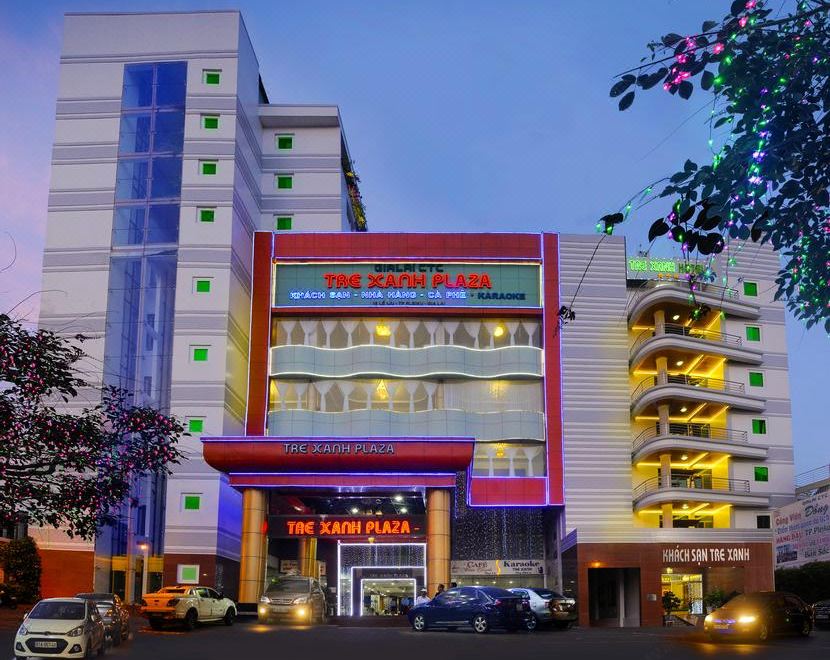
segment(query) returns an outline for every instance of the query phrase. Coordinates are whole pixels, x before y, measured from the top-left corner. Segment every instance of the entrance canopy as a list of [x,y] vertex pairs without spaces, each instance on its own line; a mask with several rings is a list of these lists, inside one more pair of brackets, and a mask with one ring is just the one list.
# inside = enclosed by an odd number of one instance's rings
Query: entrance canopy
[[473,457],[474,439],[469,437],[338,437],[334,438],[271,436],[238,436],[234,437],[202,437],[205,462],[228,475],[233,486],[355,486],[359,487],[412,486],[445,487],[455,485],[455,473],[469,468]]

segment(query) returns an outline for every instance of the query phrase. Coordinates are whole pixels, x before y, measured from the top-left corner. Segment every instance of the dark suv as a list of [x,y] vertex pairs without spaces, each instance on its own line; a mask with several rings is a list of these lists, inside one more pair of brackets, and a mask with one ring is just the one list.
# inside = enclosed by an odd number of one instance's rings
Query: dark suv
[[429,602],[416,606],[409,610],[407,616],[414,630],[420,632],[430,628],[442,628],[454,630],[460,627],[471,626],[476,633],[485,633],[494,627],[503,628],[511,632],[527,626],[527,619],[532,616],[528,602],[521,597],[505,589],[494,587],[471,587],[451,588],[437,595]]
[[106,635],[115,647],[128,639],[130,628],[130,616],[129,612],[117,594],[107,593],[79,593],[75,597],[93,602],[104,623]]

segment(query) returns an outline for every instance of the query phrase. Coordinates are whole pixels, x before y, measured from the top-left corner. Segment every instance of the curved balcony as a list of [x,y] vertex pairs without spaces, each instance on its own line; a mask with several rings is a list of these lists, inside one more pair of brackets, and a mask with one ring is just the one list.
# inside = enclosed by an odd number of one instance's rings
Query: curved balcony
[[510,346],[486,350],[458,346],[440,345],[411,349],[377,345],[367,345],[336,349],[299,345],[285,345],[271,348],[270,376],[336,378],[361,377],[438,378],[464,376],[476,378],[542,378],[542,349],[528,346]]
[[[651,313],[655,307],[673,305],[688,308],[690,293],[688,281],[669,281],[653,280],[644,283],[643,288],[635,295],[630,304],[629,323],[636,325],[645,317],[652,321]],[[732,316],[749,319],[759,319],[761,310],[758,305],[741,301],[736,290],[711,284],[699,283],[694,294],[696,303],[708,305],[714,310],[722,310]]]
[[743,383],[710,378],[681,375],[651,376],[640,382],[631,395],[633,416],[640,415],[646,410],[662,402],[676,400],[687,401],[697,404],[718,404],[737,409],[753,412],[762,412],[765,408],[765,399],[747,394]]
[[636,486],[633,491],[634,510],[677,501],[704,501],[712,503],[726,503],[739,506],[756,507],[769,507],[769,496],[750,493],[750,482],[746,480],[712,477],[673,477],[669,483],[664,483],[660,477],[654,477],[644,481]]
[[644,363],[651,361],[658,354],[668,354],[671,358],[703,354],[720,356],[732,361],[748,364],[759,365],[764,360],[762,351],[744,346],[741,337],[725,333],[703,329],[692,328],[677,324],[665,324],[663,333],[646,330],[637,337],[630,350],[630,363],[633,369],[644,368]]
[[659,423],[646,429],[635,438],[632,445],[632,462],[637,462],[655,454],[683,450],[700,451],[725,454],[740,458],[763,459],[767,457],[768,447],[748,444],[748,432],[712,426],[708,424],[684,423],[669,423],[666,432],[661,431]]
[[375,409],[367,409],[333,413],[296,409],[271,411],[268,416],[268,434],[274,436],[428,436],[458,436],[473,437],[479,440],[545,440],[544,416],[541,412],[516,411],[472,413],[461,410],[444,409],[407,413]]

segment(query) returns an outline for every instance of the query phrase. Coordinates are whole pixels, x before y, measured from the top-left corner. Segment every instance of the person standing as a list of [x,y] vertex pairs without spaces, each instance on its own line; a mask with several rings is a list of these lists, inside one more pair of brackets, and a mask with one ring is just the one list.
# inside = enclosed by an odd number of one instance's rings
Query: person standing
[[419,590],[419,594],[416,598],[414,602],[414,606],[416,607],[430,602],[430,598],[428,596],[427,588],[423,588]]
[[437,596],[443,592],[444,592],[446,588],[444,584],[443,583],[439,583],[437,587],[436,593],[435,596]]

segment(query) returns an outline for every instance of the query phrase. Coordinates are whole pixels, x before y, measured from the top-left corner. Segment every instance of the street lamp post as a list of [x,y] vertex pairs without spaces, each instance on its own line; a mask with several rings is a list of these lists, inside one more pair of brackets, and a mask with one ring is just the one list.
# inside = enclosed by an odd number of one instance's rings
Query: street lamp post
[[141,593],[142,598],[147,592],[148,583],[149,553],[150,545],[146,542],[141,542],[138,547],[143,553],[143,565],[142,570]]

